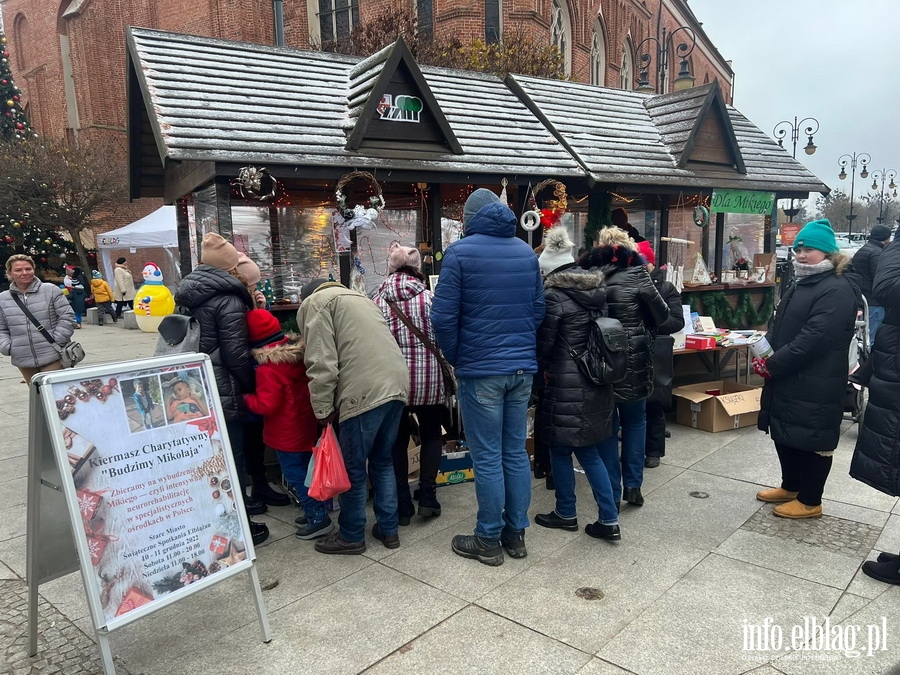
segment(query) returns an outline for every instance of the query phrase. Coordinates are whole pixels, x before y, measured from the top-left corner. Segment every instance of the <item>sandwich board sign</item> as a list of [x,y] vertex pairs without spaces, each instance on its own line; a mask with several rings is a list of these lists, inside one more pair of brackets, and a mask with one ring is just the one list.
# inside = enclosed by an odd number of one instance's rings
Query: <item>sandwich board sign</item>
[[30,408],[26,577],[29,589],[29,656],[37,653],[37,605],[39,584],[80,569],[106,675],[115,673],[108,635],[115,630],[237,574],[248,572],[264,642],[272,640],[255,564],[255,554],[209,356],[202,354],[183,354],[38,374],[31,382]]

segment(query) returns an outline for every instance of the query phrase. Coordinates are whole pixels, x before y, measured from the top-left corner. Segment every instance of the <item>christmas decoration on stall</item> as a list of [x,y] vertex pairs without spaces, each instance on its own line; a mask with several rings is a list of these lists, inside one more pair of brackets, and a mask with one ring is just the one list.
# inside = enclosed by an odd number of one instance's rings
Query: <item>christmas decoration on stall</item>
[[142,274],[144,281],[143,285],[137,290],[135,298],[135,317],[139,328],[144,332],[154,333],[158,331],[158,326],[164,317],[173,313],[175,306],[174,298],[169,290],[163,283],[163,275],[158,265],[151,262],[144,267]]
[[237,188],[241,196],[245,199],[256,199],[262,201],[267,201],[275,198],[278,187],[278,182],[265,167],[258,168],[251,166],[246,166],[239,169],[238,177],[230,181],[231,186]]
[[0,142],[16,141],[37,137],[28,120],[21,105],[21,91],[13,79],[10,65],[11,55],[8,49],[7,39],[4,32],[0,29]]
[[[352,246],[350,231],[357,229],[373,229],[385,206],[382,189],[379,183],[371,173],[364,171],[353,171],[340,178],[336,186],[335,195],[336,208],[332,215],[332,221],[335,239],[335,248],[337,252],[350,251]],[[357,180],[366,182],[373,194],[368,197],[367,205],[357,204],[352,207],[349,206],[345,190],[350,183]]]
[[[554,179],[547,179],[537,184],[528,196],[525,213],[520,217],[520,224],[525,230],[530,232],[537,228],[536,219],[543,227],[545,231],[558,224],[562,216],[566,211],[568,198],[564,184]],[[553,186],[553,199],[548,200],[547,204],[548,208],[539,209],[539,205],[537,197],[543,190]]]
[[729,253],[729,268],[736,271],[745,271],[749,273],[750,268],[749,253],[740,235],[730,235],[728,239]]
[[707,291],[700,293],[685,293],[682,297],[683,302],[690,305],[692,312],[697,312],[702,315],[712,317],[716,326],[726,326],[732,329],[744,329],[767,325],[772,317],[775,309],[774,296],[774,288],[769,288],[764,292],[760,305],[754,306],[750,291],[739,292],[736,305],[733,309],[724,291]]
[[699,204],[692,210],[692,220],[695,225],[699,227],[705,227],[709,224],[710,214],[709,210],[704,204]]

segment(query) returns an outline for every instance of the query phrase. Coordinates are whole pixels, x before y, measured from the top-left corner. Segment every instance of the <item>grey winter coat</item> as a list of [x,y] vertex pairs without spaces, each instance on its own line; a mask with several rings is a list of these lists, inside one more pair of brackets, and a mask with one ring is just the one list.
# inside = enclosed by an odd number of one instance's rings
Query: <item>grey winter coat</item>
[[26,292],[22,293],[14,283],[10,285],[10,290],[0,293],[0,354],[11,356],[12,366],[28,368],[38,368],[59,360],[59,353],[41,334],[20,308],[11,294],[18,295],[38,321],[46,328],[60,346],[68,344],[75,329],[75,317],[71,305],[58,287],[35,278]]
[[603,315],[606,309],[606,293],[603,282],[603,275],[598,269],[582,270],[573,264],[553,271],[545,279],[546,314],[538,332],[537,353],[540,371],[547,374],[545,393],[541,400],[540,417],[541,439],[550,446],[584,447],[598,443],[612,434],[612,413],[615,406],[612,386],[596,386],[582,375],[569,350],[583,351],[587,344],[592,315]]

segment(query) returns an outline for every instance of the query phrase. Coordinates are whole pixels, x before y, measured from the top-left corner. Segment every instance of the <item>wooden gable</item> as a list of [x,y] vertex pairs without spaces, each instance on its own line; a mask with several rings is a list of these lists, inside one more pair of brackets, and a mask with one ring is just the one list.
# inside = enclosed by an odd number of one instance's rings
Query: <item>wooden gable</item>
[[743,174],[747,173],[733,127],[717,81],[710,88],[698,113],[693,127],[681,153],[678,164],[679,168],[689,168],[693,165],[713,166],[728,166]]
[[378,148],[407,148],[444,153],[462,154],[463,150],[424,77],[404,41],[400,39],[389,48],[382,61],[378,60],[367,67],[365,61],[351,75],[351,90],[348,98],[352,106],[354,99],[362,93],[367,95],[364,102],[356,107],[357,120],[347,136],[346,150]]
[[127,70],[126,93],[128,124],[128,184],[129,196],[131,200],[148,197],[163,197],[164,173],[163,157],[158,137],[158,131],[151,121],[151,116],[144,99],[139,77],[131,51],[127,52]]

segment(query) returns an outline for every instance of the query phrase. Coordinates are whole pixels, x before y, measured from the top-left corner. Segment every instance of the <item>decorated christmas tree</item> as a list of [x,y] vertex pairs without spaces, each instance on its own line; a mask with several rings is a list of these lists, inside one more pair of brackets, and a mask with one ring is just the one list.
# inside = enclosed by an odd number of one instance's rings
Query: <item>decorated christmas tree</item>
[[20,140],[36,136],[21,106],[21,94],[13,79],[10,64],[11,58],[5,33],[0,30],[0,109],[2,113],[0,117],[0,141]]

